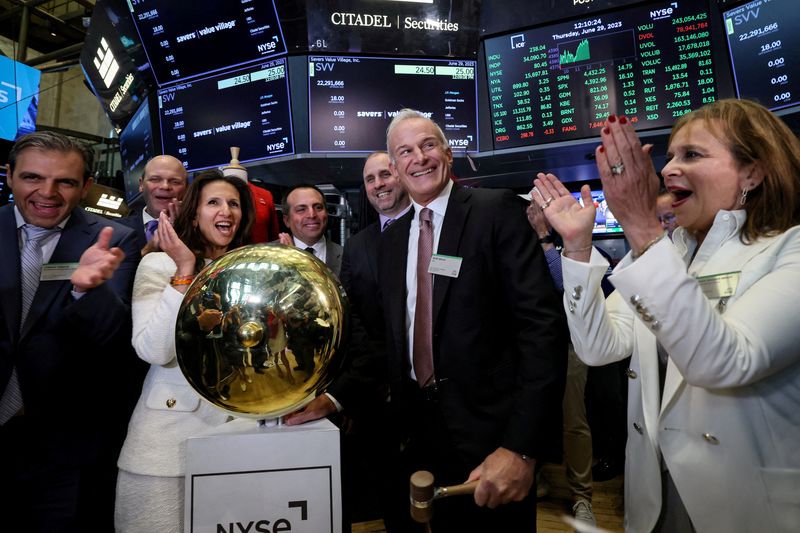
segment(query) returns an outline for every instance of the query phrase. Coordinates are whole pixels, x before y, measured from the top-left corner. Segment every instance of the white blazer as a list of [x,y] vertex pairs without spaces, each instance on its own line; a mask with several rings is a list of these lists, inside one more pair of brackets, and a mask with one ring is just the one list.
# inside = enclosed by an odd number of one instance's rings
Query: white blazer
[[136,474],[156,476],[181,476],[185,474],[185,442],[187,438],[207,431],[227,421],[230,417],[201,398],[188,383],[177,364],[175,346],[175,325],[183,295],[168,284],[177,266],[164,252],[146,254],[142,259],[136,273],[132,297],[133,345],[139,357],[152,365],[144,381],[143,389],[129,424],[128,433],[117,464],[122,469]]
[[[674,234],[675,245],[665,238],[634,262],[628,254],[609,277],[617,290],[605,301],[599,284],[609,264],[594,249],[589,264],[563,258],[564,298],[573,344],[581,359],[591,365],[604,365],[632,355],[629,377],[628,426],[625,473],[625,530],[646,533],[654,528],[662,506],[660,462],[662,455],[695,528],[700,532],[798,531],[800,527],[800,227],[796,226],[778,236],[743,245],[738,236],[745,219],[745,211],[720,211],[696,256],[686,270],[696,243],[681,229]],[[734,294],[726,298],[710,293],[705,296],[697,277],[739,272]],[[659,398],[657,340],[669,355],[663,398]]]

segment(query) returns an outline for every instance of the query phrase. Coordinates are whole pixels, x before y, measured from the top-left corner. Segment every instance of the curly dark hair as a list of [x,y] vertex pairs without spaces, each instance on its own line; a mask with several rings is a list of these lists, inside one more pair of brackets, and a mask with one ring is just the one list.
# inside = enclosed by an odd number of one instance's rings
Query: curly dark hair
[[188,188],[181,204],[181,208],[174,223],[174,228],[178,236],[196,256],[195,272],[199,272],[204,266],[207,241],[198,227],[193,224],[196,217],[203,188],[208,184],[218,181],[223,181],[233,186],[239,192],[242,217],[233,239],[227,249],[231,250],[250,243],[250,232],[254,217],[254,209],[250,190],[246,182],[237,177],[227,177],[217,170],[208,170],[197,174]]

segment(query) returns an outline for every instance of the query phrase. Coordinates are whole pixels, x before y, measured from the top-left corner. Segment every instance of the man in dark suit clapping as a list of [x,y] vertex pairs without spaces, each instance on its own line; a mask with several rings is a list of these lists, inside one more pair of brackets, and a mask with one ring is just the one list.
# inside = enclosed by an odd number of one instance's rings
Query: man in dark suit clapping
[[131,335],[130,293],[139,252],[133,230],[83,211],[78,205],[91,183],[93,152],[82,144],[57,133],[38,132],[21,137],[9,152],[8,179],[16,204],[0,208],[0,238],[5,246],[0,258],[0,470],[7,490],[3,500],[4,529],[11,531],[112,531],[117,458],[128,421],[121,384],[125,378]]

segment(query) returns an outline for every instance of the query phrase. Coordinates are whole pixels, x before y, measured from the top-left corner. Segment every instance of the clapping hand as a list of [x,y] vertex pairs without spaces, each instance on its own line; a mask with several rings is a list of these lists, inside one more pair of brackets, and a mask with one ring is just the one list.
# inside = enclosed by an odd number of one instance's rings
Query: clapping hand
[[76,292],[84,292],[97,287],[112,277],[126,255],[119,247],[108,248],[113,234],[113,228],[105,227],[100,232],[96,243],[84,251],[80,258],[78,267],[72,274],[70,280]]

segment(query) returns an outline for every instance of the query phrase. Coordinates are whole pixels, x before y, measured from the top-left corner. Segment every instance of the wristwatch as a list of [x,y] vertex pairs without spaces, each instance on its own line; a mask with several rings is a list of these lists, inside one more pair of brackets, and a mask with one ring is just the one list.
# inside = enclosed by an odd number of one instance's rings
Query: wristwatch
[[540,244],[550,244],[554,243],[554,239],[553,234],[549,233],[543,237],[540,236],[539,239]]

